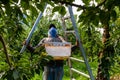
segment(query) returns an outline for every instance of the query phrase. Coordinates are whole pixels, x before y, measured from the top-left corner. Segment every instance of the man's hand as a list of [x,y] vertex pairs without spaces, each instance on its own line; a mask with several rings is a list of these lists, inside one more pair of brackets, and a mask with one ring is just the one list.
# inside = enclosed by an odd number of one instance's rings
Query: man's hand
[[34,48],[30,45],[30,43],[29,41],[27,45],[27,40],[25,40],[24,42],[23,40],[23,45],[26,45],[26,47],[32,54],[34,52]]
[[28,46],[30,46],[30,42],[27,43],[27,40],[24,40],[22,44]]

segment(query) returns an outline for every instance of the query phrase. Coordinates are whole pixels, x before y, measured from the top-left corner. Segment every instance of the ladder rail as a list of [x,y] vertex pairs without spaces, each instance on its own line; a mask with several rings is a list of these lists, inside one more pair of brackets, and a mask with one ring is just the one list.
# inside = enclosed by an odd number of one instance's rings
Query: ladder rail
[[[78,59],[73,57],[69,57],[68,60],[68,62],[70,70],[70,79],[72,80],[73,78],[73,72],[75,72],[87,78],[91,78],[90,77],[89,75],[82,72],[72,67],[71,60],[77,61],[82,63],[86,63],[84,62],[86,61]],[[62,28],[64,32],[64,34],[66,35],[65,38],[66,42],[67,40],[67,34],[71,33],[75,35],[75,30],[67,30],[66,27],[65,21],[66,19],[70,19],[70,16],[62,18],[64,16],[61,17],[62,21]]]
[[[29,42],[30,38],[31,40],[32,35],[34,32],[37,26],[37,25],[42,17],[43,13],[44,12],[40,12],[32,28],[26,40],[26,44],[24,45],[23,46],[21,50],[20,49],[20,53],[23,53],[26,48],[26,46]],[[47,5],[46,3],[44,9],[44,11]]]
[[89,76],[90,74],[90,79],[93,80],[94,80],[93,74],[92,73],[92,69],[91,71],[90,66],[87,60],[85,52],[83,46],[82,46],[80,37],[78,31],[75,19],[74,18],[73,11],[72,10],[72,6],[69,5],[68,8],[69,12],[71,17],[70,16],[73,26],[73,27],[75,31],[76,37],[78,40],[79,44],[79,48],[82,53],[82,55],[84,59],[86,66],[88,70]]

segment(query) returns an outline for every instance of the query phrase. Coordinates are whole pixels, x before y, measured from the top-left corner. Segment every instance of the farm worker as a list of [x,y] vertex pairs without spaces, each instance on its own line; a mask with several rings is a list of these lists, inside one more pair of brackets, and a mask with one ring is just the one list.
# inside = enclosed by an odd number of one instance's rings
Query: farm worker
[[[43,80],[62,80],[64,72],[63,69],[63,60],[50,60],[44,68],[43,76]],[[58,36],[56,26],[54,24],[50,24],[48,32],[48,37],[44,38],[39,42],[37,46],[33,47],[29,45],[27,45],[27,49],[31,51],[31,52],[35,52],[34,51],[37,47],[44,46],[44,43],[49,42],[65,42],[65,41],[62,37]]]
[[[64,72],[63,68],[64,60],[50,60],[44,68],[43,76],[43,80],[62,80]],[[56,26],[54,24],[50,24],[48,32],[48,37],[44,38],[39,42],[37,46],[33,47],[31,47],[28,45],[30,47],[26,47],[32,52],[34,52],[35,49],[40,46],[43,46],[44,43],[51,42],[65,42],[65,40],[60,36],[58,36]],[[72,49],[73,51],[76,47],[77,46],[78,46],[78,40],[76,45],[72,47],[74,49]]]
[[[64,71],[63,70],[63,60],[51,60],[51,62],[50,60],[44,68],[43,80],[62,80]],[[44,43],[49,42],[64,42],[65,41],[62,37],[58,36],[56,28],[54,24],[50,24],[50,26],[48,32],[48,37],[47,38],[43,38],[38,45],[38,46]]]

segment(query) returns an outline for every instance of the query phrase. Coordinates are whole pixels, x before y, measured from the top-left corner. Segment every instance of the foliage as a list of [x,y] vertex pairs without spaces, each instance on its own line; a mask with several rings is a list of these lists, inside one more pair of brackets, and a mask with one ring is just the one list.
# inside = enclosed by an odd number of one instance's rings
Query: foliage
[[[82,42],[85,48],[85,50],[89,58],[89,61],[96,61],[96,57],[100,51],[104,48],[104,46],[101,41],[102,36],[97,29],[102,29],[104,25],[109,24],[109,31],[111,35],[109,39],[110,40],[107,46],[110,45],[115,49],[114,55],[106,55],[107,58],[108,56],[110,60],[108,66],[106,66],[106,63],[102,65],[106,67],[112,66],[110,72],[111,76],[114,72],[118,73],[119,62],[120,44],[120,35],[119,37],[120,32],[119,30],[120,26],[119,21],[120,21],[119,17],[120,1],[118,0],[82,0],[82,1],[84,5],[78,5],[73,3],[74,0],[24,0],[17,0],[19,1],[13,0],[1,0],[0,3],[0,34],[4,40],[5,44],[3,46],[2,41],[0,38],[0,73],[4,73],[3,74],[2,78],[10,79],[12,80],[21,79],[29,79],[33,77],[35,73],[39,74],[42,69],[42,67],[38,64],[43,64],[42,61],[47,60],[46,56],[42,57],[44,56],[39,54],[45,51],[44,50],[38,54],[33,54],[26,50],[23,54],[19,54],[20,48],[21,50],[22,43],[26,38],[38,15],[41,10],[42,12],[46,3],[51,5],[53,8],[50,12],[50,14],[48,10],[47,16],[44,16],[41,21],[38,28],[37,28],[32,37],[31,42],[34,47],[39,41],[41,39],[45,36],[47,36],[47,28],[43,28],[48,26],[51,22],[56,24],[58,27],[59,32],[61,30],[60,25],[57,20],[55,21],[51,21],[52,16],[53,18],[53,13],[59,12],[63,17],[67,12],[65,6],[71,5],[74,6],[78,7],[78,11],[80,11],[83,13],[79,14],[78,21],[79,24],[77,24],[78,26],[79,32],[81,36]],[[2,47],[5,46],[7,50],[6,51],[10,60],[10,64],[13,66],[10,66],[7,62],[4,49]],[[75,42],[74,36],[70,34],[68,38],[72,43],[76,43]],[[71,29],[71,26],[70,28],[71,23],[67,21],[67,28]],[[78,50],[74,52],[76,56],[80,53]],[[63,36],[64,34],[59,33]],[[112,52],[110,51],[110,53],[114,53]],[[60,18],[59,15],[58,18]]]

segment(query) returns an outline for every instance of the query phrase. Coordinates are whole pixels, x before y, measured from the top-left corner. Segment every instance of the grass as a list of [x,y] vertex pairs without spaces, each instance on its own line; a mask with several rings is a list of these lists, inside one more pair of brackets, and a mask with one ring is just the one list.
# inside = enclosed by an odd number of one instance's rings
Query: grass
[[[119,70],[120,64],[116,63],[117,64],[113,66],[110,72],[111,79],[109,80],[120,80],[120,68]],[[88,72],[85,64],[83,63],[78,62],[74,61],[72,61],[72,67],[73,67],[78,70],[86,73],[87,75],[88,73]],[[96,77],[97,73],[98,65],[98,60],[96,56],[93,62],[91,59],[89,63],[90,66],[94,77]],[[66,63],[64,66],[64,75],[63,80],[70,80],[70,70],[68,65]],[[91,80],[86,78],[85,77],[74,72],[73,71],[73,76],[75,79],[76,80]],[[34,78],[30,79],[33,80],[43,80],[41,79],[42,75],[35,75]],[[77,55],[73,56],[80,59],[81,59],[83,58]]]
[[[85,64],[84,63],[76,62],[71,62],[73,63],[73,67],[78,70],[85,73],[86,74],[88,74],[88,72]],[[64,74],[65,72],[63,79],[64,80],[70,80],[70,73],[69,68],[66,64],[64,67]],[[90,62],[91,69],[94,77],[95,75],[96,77],[97,69],[97,62]],[[76,79],[74,80],[89,80],[89,79],[81,75],[76,73],[77,72],[74,72],[72,73],[74,78]]]
[[[86,65],[84,63],[76,62],[73,61],[72,63],[74,68],[86,73],[87,75],[88,73],[88,72],[86,68]],[[70,80],[70,70],[68,65],[66,63],[64,66],[64,73],[63,80]],[[95,60],[94,62],[90,62],[90,65],[94,76],[96,76],[97,70],[97,63]],[[91,79],[85,78],[85,77],[74,72],[73,71],[73,76],[75,79],[76,80],[89,80]],[[38,75],[37,73],[31,80],[42,80],[42,74]]]
[[[88,73],[85,63],[78,62],[73,60],[72,62],[71,60],[72,66],[72,67],[80,71],[86,73],[84,74],[88,74]],[[91,68],[93,75],[94,76],[98,75],[97,74],[97,69],[98,63],[96,58],[94,61],[90,61],[89,64]],[[64,66],[64,73],[63,80],[70,80],[70,69],[67,62],[66,62]],[[76,80],[91,80],[81,75],[76,73],[77,72],[72,72],[73,76],[75,79]],[[38,75],[35,75],[33,79],[31,80],[42,80],[41,77],[42,79],[42,74]],[[81,59],[83,58],[79,55],[75,55],[74,57]]]

